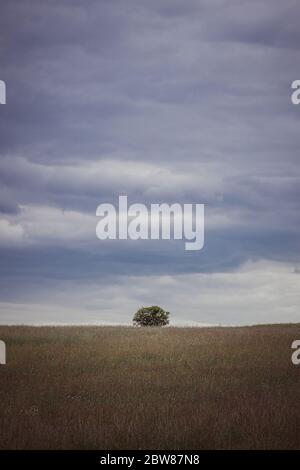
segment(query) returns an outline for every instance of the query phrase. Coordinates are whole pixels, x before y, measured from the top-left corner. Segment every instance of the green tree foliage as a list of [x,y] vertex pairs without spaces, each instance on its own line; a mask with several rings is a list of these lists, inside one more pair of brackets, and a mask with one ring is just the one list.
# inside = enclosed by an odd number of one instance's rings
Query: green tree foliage
[[169,324],[169,313],[158,306],[151,306],[149,307],[143,307],[138,310],[133,317],[133,321],[134,325],[139,326],[164,326]]

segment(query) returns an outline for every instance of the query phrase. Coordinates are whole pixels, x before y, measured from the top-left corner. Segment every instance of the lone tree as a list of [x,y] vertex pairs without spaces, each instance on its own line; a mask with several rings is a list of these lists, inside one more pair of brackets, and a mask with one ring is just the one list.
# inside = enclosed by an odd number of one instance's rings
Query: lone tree
[[133,321],[134,325],[143,327],[148,326],[164,326],[169,324],[169,313],[158,306],[152,306],[148,307],[143,307],[138,310],[133,317]]

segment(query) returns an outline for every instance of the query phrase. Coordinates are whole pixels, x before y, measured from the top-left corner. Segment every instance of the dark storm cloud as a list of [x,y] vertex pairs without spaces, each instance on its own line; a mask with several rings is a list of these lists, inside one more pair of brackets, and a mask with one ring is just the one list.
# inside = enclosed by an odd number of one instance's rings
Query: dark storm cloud
[[[30,283],[29,291],[37,288],[37,279],[77,280],[100,279],[116,275],[169,275],[228,272],[236,270],[249,260],[266,260],[299,264],[299,180],[298,151],[300,143],[299,110],[290,103],[290,83],[299,77],[300,34],[298,26],[299,6],[296,2],[208,0],[98,1],[65,1],[9,0],[2,2],[0,21],[0,78],[7,82],[7,105],[0,107],[0,212],[3,217],[0,240],[2,262],[0,276],[5,282],[5,291],[17,296],[14,279]],[[128,194],[130,202],[197,202],[206,204],[206,239],[204,251],[195,254],[187,253],[174,243],[102,244],[95,239],[95,210],[100,201],[115,202],[120,193]]]

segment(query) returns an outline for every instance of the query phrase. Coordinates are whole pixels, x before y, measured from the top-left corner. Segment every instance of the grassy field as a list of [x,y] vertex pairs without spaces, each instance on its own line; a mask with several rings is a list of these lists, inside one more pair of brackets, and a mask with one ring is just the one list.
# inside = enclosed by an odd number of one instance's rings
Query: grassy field
[[144,329],[121,327],[0,327],[0,338],[7,343],[7,365],[0,367],[0,449],[205,449],[241,449],[300,448],[300,368],[291,364],[291,344],[294,339],[300,339],[300,325],[280,325],[236,328],[156,328]]

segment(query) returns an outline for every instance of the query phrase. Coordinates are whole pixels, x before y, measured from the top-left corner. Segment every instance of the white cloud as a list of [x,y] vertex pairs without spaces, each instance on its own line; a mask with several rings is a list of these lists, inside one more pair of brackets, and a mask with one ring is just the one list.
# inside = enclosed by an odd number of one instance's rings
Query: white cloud
[[74,244],[74,242],[89,241],[94,241],[96,238],[95,231],[96,221],[95,217],[75,211],[65,211],[54,207],[38,206],[20,206],[20,212],[15,215],[7,215],[0,219],[0,245],[9,245],[13,246],[17,243],[22,246],[45,244],[51,244],[55,243],[58,246],[67,244]]
[[172,325],[213,324],[233,325],[262,323],[299,322],[300,286],[300,277],[291,264],[261,262],[249,262],[235,272],[208,274],[191,274],[160,276],[118,276],[107,278],[98,282],[72,281],[59,281],[31,293],[25,303],[20,300],[19,304],[6,302],[0,304],[1,323],[65,323],[69,324],[80,323],[130,323],[134,312],[142,305],[158,304],[172,313]]
[[21,224],[17,223],[11,223],[7,220],[3,219],[0,219],[0,246],[15,246],[24,243],[25,238],[25,234],[24,229]]

